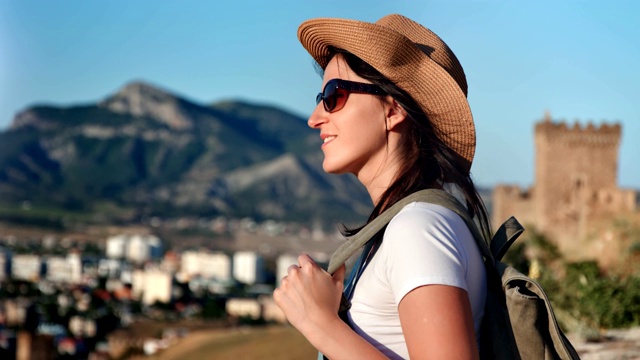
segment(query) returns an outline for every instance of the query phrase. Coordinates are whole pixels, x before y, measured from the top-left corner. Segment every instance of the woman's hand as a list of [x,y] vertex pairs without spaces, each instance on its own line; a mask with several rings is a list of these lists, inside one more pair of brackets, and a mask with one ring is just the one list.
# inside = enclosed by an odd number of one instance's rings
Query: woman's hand
[[342,294],[345,271],[344,265],[337,270],[333,276],[325,271],[306,254],[302,254],[298,258],[299,265],[292,265],[288,268],[287,275],[282,278],[281,285],[273,293],[276,304],[280,307],[291,324],[307,337],[313,333],[317,334],[318,330],[323,330],[324,325],[329,324],[338,317],[338,311]]
[[287,275],[282,279],[280,287],[275,290],[273,295],[276,303],[282,310],[290,323],[300,331],[313,346],[331,359],[365,359],[370,360],[386,358],[383,354],[356,333],[343,321],[338,317],[338,312],[342,294],[345,275],[345,266],[343,265],[332,275],[321,269],[307,254],[299,255],[298,261],[299,265],[293,265],[288,268]]

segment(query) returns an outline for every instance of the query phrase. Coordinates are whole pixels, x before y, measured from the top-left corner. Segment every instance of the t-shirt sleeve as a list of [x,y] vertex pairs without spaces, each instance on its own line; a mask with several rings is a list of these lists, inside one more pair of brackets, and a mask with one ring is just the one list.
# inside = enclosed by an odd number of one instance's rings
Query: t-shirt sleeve
[[438,284],[458,287],[468,291],[466,280],[466,273],[468,266],[468,260],[464,245],[460,240],[460,236],[471,236],[470,232],[460,217],[450,210],[438,205],[423,203],[415,203],[407,206],[397,215],[391,221],[387,227],[379,251],[383,266],[380,274],[390,286],[397,306],[404,296],[412,290],[421,286]]

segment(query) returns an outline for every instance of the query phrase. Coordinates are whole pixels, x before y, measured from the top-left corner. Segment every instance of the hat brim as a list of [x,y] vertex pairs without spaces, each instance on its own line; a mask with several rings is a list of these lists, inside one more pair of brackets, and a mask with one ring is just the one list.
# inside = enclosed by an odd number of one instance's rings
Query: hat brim
[[435,62],[407,37],[395,30],[377,24],[345,19],[327,18],[319,18],[306,21],[298,28],[298,37],[301,43],[323,69],[328,65],[331,47],[342,49],[353,54],[369,64],[407,93],[417,102],[432,123],[442,140],[465,161],[466,170],[469,171],[474,157],[476,140],[473,118],[465,93],[447,71]]

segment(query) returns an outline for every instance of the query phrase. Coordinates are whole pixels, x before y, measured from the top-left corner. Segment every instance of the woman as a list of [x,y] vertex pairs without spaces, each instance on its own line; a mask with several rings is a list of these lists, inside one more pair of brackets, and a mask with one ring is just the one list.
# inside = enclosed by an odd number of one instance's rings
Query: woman
[[[323,169],[330,173],[353,173],[366,188],[375,206],[369,222],[402,198],[421,189],[438,188],[446,190],[460,201],[476,219],[484,232],[489,233],[486,211],[470,177],[470,169],[475,149],[475,127],[466,97],[467,87],[464,73],[456,57],[442,40],[428,29],[400,15],[389,15],[374,23],[340,19],[316,19],[303,22],[298,31],[299,39],[323,70],[323,90],[317,97],[318,104],[308,120],[309,127],[319,130],[324,154]],[[486,294],[486,277],[481,256],[470,232],[460,217],[444,207],[427,203],[412,203],[403,208],[390,222],[375,250],[370,253],[353,293],[347,323],[337,315],[345,274],[344,265],[332,276],[323,270],[307,255],[300,255],[299,264],[290,267],[279,288],[274,291],[274,299],[289,320],[318,350],[331,359],[424,358],[443,359],[478,359],[478,335]],[[359,230],[346,230],[349,235]]]

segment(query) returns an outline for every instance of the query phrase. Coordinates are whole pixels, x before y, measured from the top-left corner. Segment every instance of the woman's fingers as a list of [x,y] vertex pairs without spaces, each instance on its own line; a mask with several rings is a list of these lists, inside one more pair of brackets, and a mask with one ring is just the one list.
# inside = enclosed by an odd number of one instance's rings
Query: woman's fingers
[[300,268],[303,268],[309,266],[315,266],[317,265],[313,259],[308,255],[304,253],[298,257],[298,261]]
[[337,315],[345,274],[344,266],[338,269],[333,276],[320,267],[309,255],[303,254],[298,257],[298,264],[290,265],[287,269],[287,275],[283,277],[279,288],[274,291],[274,299],[277,305],[281,308],[292,325],[298,328],[310,322],[315,323],[331,316]]
[[338,268],[334,273],[332,276],[335,283],[338,284],[343,284],[344,282],[346,270],[346,266],[344,264]]
[[299,265],[293,264],[287,268],[287,275],[290,275],[291,273],[296,271],[300,269]]

